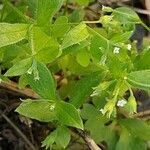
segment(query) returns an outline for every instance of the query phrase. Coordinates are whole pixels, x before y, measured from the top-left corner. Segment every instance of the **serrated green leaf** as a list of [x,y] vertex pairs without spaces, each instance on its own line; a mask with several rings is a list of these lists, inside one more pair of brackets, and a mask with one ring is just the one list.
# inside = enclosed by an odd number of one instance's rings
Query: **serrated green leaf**
[[49,148],[51,148],[51,147],[55,141],[55,140],[57,136],[57,130],[54,130],[54,131],[50,133],[42,143],[42,147],[46,147],[46,150]]
[[137,137],[144,140],[150,140],[150,126],[148,124],[141,120],[137,119],[124,119],[120,121],[120,124],[124,126],[132,135],[133,136]]
[[75,127],[81,129],[83,129],[83,124],[78,111],[73,105],[62,101],[60,103],[59,101],[56,105],[56,114],[57,118],[60,122],[61,123],[65,125]]
[[28,74],[27,76],[29,84],[33,90],[43,98],[46,99],[52,100],[56,100],[56,95],[55,91],[56,89],[53,77],[52,76],[52,75],[48,69],[44,64],[37,62],[37,68],[39,79],[40,80],[35,80],[34,74]]
[[37,24],[41,25],[42,27],[42,25],[46,25],[51,22],[52,19],[55,14],[61,7],[63,3],[63,0],[38,0],[37,5],[37,16],[36,14],[37,18]]
[[89,96],[92,94],[93,90],[92,88],[98,85],[105,76],[105,73],[97,72],[93,72],[95,73],[91,73],[91,74],[84,77],[83,79],[79,80],[71,90],[70,99],[70,103],[72,103],[75,107],[79,108],[86,100],[88,97]]
[[150,90],[150,70],[143,70],[139,71],[131,72],[127,77],[127,81],[134,87],[145,90]]
[[69,143],[71,136],[70,138],[70,133],[68,128],[64,126],[60,126],[62,127],[58,127],[57,130],[57,135],[56,140],[55,140],[57,145],[59,145],[63,148],[65,149]]
[[62,49],[64,49],[68,47],[73,45],[78,44],[84,40],[89,37],[89,34],[86,27],[86,24],[82,23],[81,23],[75,27],[68,32],[64,38],[62,45]]
[[53,102],[42,99],[36,100],[27,99],[26,101],[25,99],[15,111],[24,116],[34,119],[44,122],[49,122],[55,119],[56,119],[54,110],[51,109],[54,108],[55,104]]
[[25,39],[29,25],[25,24],[14,24],[4,23],[0,23],[0,47],[6,46],[12,44],[16,43],[24,39]]
[[18,63],[18,62],[11,67],[5,74],[5,76],[17,76],[25,74],[27,71],[31,66],[32,62],[32,58],[29,58],[25,59],[21,61]]

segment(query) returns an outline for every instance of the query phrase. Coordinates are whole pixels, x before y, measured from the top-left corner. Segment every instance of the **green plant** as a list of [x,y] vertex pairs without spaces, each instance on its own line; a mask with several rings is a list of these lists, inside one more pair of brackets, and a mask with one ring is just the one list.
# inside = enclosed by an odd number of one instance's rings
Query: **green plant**
[[[70,140],[70,132],[69,127],[74,127],[83,130],[85,129],[89,131],[93,139],[98,143],[102,141],[107,141],[108,149],[125,150],[146,150],[146,142],[150,140],[150,126],[145,122],[136,118],[134,114],[137,112],[137,104],[133,94],[133,88],[142,89],[148,91],[150,90],[150,50],[146,46],[141,54],[137,54],[135,43],[131,43],[129,40],[135,28],[135,24],[142,24],[146,29],[150,30],[140,19],[136,13],[128,8],[122,7],[114,9],[107,7],[103,7],[103,14],[98,21],[83,21],[83,18],[76,18],[74,22],[73,15],[66,14],[64,10],[58,12],[63,4],[63,0],[31,0],[26,3],[22,3],[17,7],[14,6],[7,0],[3,2],[3,9],[1,9],[0,38],[0,53],[1,67],[9,70],[3,75],[0,76],[3,83],[7,77],[19,76],[19,87],[24,88],[28,85],[39,95],[39,99],[33,100],[29,99],[23,100],[20,106],[16,110],[19,114],[44,122],[54,122],[56,127],[54,131],[50,133],[41,146],[46,146],[46,149],[53,146],[54,142],[58,147],[66,148]],[[58,71],[62,71],[64,78],[59,89],[58,84],[54,76]],[[101,23],[102,27],[95,27],[93,28],[89,25]],[[89,1],[82,2],[78,0],[79,4],[83,5],[87,5]],[[124,95],[129,90],[130,96],[126,99]],[[29,16],[24,15],[24,12],[29,12]],[[29,4],[29,10],[24,9]],[[105,12],[109,12],[111,15],[105,15]],[[69,101],[65,102],[67,97],[69,97]],[[83,119],[85,122],[83,125]]]

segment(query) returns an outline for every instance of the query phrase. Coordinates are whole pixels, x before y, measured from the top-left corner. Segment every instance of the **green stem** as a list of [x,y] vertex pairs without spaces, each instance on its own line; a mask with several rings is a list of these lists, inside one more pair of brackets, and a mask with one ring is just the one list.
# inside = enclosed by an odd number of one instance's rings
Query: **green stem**
[[150,32],[150,27],[149,27],[145,24],[142,22],[141,21],[141,25]]
[[34,44],[33,37],[33,24],[31,24],[28,31],[29,43],[32,55],[33,57],[35,54]]
[[92,24],[100,23],[100,21],[98,20],[94,21],[83,21],[83,23]]

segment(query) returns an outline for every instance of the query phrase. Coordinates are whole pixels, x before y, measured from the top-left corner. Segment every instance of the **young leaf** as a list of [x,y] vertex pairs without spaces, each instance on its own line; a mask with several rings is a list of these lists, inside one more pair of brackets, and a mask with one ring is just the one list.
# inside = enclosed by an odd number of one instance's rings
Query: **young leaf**
[[43,99],[35,100],[27,99],[26,101],[25,99],[15,111],[19,113],[24,116],[34,119],[44,122],[49,122],[55,119],[56,119],[54,110],[55,105],[52,101],[48,101]]
[[81,23],[75,27],[68,32],[64,38],[62,45],[62,49],[64,49],[68,47],[73,45],[78,44],[87,38],[88,38],[89,34],[86,27],[86,24],[82,23]]
[[63,0],[38,0],[37,5],[37,24],[38,24],[42,26],[42,25],[46,25],[51,22],[52,19],[55,14],[61,7],[63,3]]
[[76,59],[79,64],[84,67],[87,67],[89,65],[90,61],[90,57],[87,51],[85,50],[87,49],[85,49],[81,50],[81,51],[77,53]]
[[57,19],[53,25],[52,32],[53,34],[56,38],[64,36],[64,34],[66,34],[70,28],[70,26],[68,22],[68,18],[65,16],[61,16],[58,18]]
[[121,134],[119,140],[116,145],[116,149],[114,150],[146,150],[146,146],[143,140],[138,139],[140,138],[135,138],[135,136],[133,136],[124,128],[122,128]]
[[85,102],[88,97],[89,96],[91,95],[93,91],[92,88],[98,85],[105,76],[105,73],[97,72],[93,72],[95,73],[92,73],[89,75],[78,81],[73,88],[72,90],[71,88],[70,103],[71,103],[76,107],[78,108]]
[[128,41],[131,36],[132,36],[133,32],[134,31],[130,31],[120,34],[118,34],[112,37],[111,40],[116,43],[117,43],[121,42],[119,43],[124,42]]
[[11,67],[5,74],[5,76],[17,76],[25,74],[27,71],[31,66],[32,62],[32,58],[29,58],[25,59],[21,61],[18,63],[18,62]]
[[55,60],[60,52],[59,47],[59,43],[51,37],[44,33],[41,28],[37,27],[33,27],[33,41],[34,45],[35,57],[38,61],[45,63],[49,63]]
[[16,43],[24,39],[26,36],[29,25],[25,24],[14,24],[4,23],[0,23],[0,47],[6,46],[12,44]]
[[137,119],[124,119],[120,121],[120,124],[124,126],[133,136],[138,137],[141,139],[146,140],[150,140],[150,126],[141,120]]
[[123,23],[131,22],[136,23],[140,23],[141,21],[139,17],[132,9],[125,7],[121,7],[114,9],[112,14],[114,18]]
[[55,140],[57,145],[59,145],[63,148],[65,149],[69,143],[71,136],[70,138],[70,133],[68,128],[64,126],[60,126],[62,127],[58,127],[57,130],[57,135],[56,140]]
[[55,91],[56,89],[53,77],[52,76],[52,75],[48,69],[44,64],[37,62],[37,68],[39,79],[40,80],[35,80],[34,74],[28,74],[27,76],[29,84],[33,90],[43,98],[45,99],[54,100],[56,99],[56,95]]
[[42,147],[46,147],[46,150],[49,148],[51,148],[51,147],[55,141],[55,140],[57,136],[57,130],[55,130],[51,133],[50,133],[42,143]]
[[139,71],[131,72],[127,77],[127,81],[134,87],[145,90],[150,90],[150,70],[143,70]]
[[83,129],[83,124],[81,119],[79,113],[75,107],[71,104],[61,101],[61,102],[56,103],[56,114],[57,118],[62,124],[74,127],[81,129]]

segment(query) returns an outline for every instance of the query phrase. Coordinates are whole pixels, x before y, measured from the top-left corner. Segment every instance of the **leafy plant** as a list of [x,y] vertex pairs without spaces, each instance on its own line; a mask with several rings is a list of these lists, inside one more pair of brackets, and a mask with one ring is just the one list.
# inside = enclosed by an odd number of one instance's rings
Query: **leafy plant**
[[[142,24],[146,29],[150,30],[140,19],[136,13],[130,9],[125,7],[121,7],[114,9],[107,7],[102,7],[103,14],[98,21],[93,21],[78,21],[74,22],[69,15],[64,15],[62,11],[59,11],[65,1],[61,0],[31,0],[26,3],[29,7],[30,17],[25,15],[26,12],[14,6],[7,0],[2,4],[5,6],[1,11],[0,36],[0,53],[1,67],[9,70],[1,77],[5,83],[5,77],[19,76],[19,83],[23,89],[28,85],[40,96],[35,100],[29,99],[23,100],[21,104],[16,110],[19,114],[44,122],[54,122],[56,129],[47,136],[42,145],[47,149],[55,144],[62,148],[66,148],[69,143],[71,135],[69,129],[73,127],[83,130],[85,129],[89,130],[92,137],[97,143],[104,141],[107,143],[108,149],[135,149],[146,150],[146,141],[150,141],[150,128],[148,124],[136,118],[134,114],[137,113],[137,103],[132,90],[136,88],[148,91],[150,90],[150,72],[149,49],[145,48],[142,53],[138,54],[135,47],[135,44],[130,42],[130,38],[134,31],[136,24]],[[58,87],[59,84],[55,78],[55,74],[59,71],[63,71],[65,83]],[[76,2],[82,6],[88,4],[90,0],[77,0]],[[92,28],[90,24],[102,24],[102,27],[96,27]],[[127,99],[125,95],[128,90],[130,95]],[[8,18],[9,14],[13,19],[13,21]],[[110,12],[110,16],[104,13]],[[11,9],[13,13],[6,10]],[[66,100],[67,96],[69,99],[68,103]],[[112,123],[107,125],[108,121]]]

